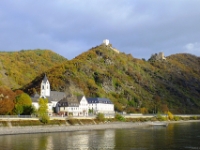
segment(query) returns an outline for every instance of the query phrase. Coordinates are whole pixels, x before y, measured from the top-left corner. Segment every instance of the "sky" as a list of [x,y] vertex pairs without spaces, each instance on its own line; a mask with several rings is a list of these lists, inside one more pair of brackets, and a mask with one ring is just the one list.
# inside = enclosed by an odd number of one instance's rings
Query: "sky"
[[72,59],[91,48],[101,44],[104,39],[109,39],[110,43],[121,52],[128,54],[132,54],[132,57],[149,59],[152,54],[163,52],[167,56],[178,53],[188,53],[200,56],[200,0],[113,0],[29,0],[0,0],[0,51],[14,51],[36,49],[49,49],[63,56],[68,59]]

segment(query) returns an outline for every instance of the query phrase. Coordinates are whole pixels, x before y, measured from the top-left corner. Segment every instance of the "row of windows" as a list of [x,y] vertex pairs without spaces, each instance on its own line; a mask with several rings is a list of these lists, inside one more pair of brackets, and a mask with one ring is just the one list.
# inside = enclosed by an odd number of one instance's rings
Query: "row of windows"
[[[72,107],[68,109],[75,110],[79,110],[79,107]],[[64,111],[65,109],[66,108],[68,107],[64,107]]]
[[[98,106],[107,107],[112,107],[114,105],[103,105],[99,104]],[[89,106],[97,106],[97,104],[89,104]]]
[[[96,107],[95,110],[113,110],[113,108],[109,107],[111,108],[107,108],[103,107],[105,108],[99,108],[97,109]],[[95,108],[93,106],[92,108],[89,109],[91,109]]]
[[102,103],[113,104],[109,101],[99,101],[101,102],[97,101],[87,101],[90,103]]

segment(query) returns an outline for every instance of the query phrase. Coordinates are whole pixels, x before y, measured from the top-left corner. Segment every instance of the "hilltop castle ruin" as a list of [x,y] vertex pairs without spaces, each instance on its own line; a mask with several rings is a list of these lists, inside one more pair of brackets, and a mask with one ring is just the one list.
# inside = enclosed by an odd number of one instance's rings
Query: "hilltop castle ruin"
[[107,47],[111,48],[114,52],[119,53],[121,52],[115,48],[113,48],[111,44],[110,44],[108,39],[104,39],[102,45],[109,46]]
[[163,52],[159,52],[157,55],[157,53],[153,54],[152,55],[150,59],[151,60],[166,60],[165,56],[164,58],[164,53]]

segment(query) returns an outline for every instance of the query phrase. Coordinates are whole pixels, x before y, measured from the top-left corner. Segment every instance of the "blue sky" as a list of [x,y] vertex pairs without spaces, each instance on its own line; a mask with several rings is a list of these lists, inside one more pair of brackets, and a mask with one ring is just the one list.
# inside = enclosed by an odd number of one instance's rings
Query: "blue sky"
[[0,51],[15,51],[31,49],[49,49],[69,59],[73,58],[85,51],[102,43],[103,39],[109,39],[111,44],[122,52],[129,54],[136,58],[150,58],[151,54],[157,53],[162,51],[167,56],[178,53],[190,53],[200,57],[200,1],[196,0],[128,0],[124,1],[120,0],[86,0],[82,1],[74,0],[69,1],[65,0],[0,0]]

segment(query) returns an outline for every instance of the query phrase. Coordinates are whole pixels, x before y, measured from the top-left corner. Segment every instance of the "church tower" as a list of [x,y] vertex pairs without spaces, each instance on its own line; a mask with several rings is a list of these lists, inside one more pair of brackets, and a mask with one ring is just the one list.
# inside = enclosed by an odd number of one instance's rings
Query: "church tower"
[[50,96],[50,84],[47,78],[46,73],[41,83],[41,88],[40,97],[44,97],[45,98]]

